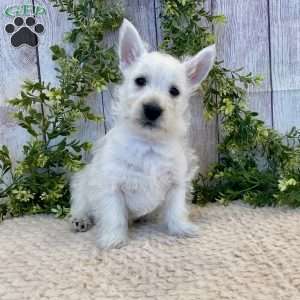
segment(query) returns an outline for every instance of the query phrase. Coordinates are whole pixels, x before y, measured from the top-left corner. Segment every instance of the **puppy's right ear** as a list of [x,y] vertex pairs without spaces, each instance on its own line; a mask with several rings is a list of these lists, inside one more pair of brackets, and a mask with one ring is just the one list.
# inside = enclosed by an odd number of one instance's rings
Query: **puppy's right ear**
[[199,85],[207,76],[214,64],[216,56],[216,49],[214,44],[203,49],[197,54],[191,58],[184,62],[184,64],[190,84],[192,89],[195,90]]
[[119,38],[119,53],[120,67],[122,71],[124,71],[133,64],[134,64],[141,55],[147,51],[140,36],[133,24],[126,19],[125,18],[120,29]]

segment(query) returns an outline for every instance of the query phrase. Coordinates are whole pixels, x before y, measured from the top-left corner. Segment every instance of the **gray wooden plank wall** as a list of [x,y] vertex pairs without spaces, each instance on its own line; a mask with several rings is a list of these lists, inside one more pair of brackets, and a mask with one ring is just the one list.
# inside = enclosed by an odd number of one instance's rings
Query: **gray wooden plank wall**
[[[251,108],[259,112],[261,118],[269,125],[284,133],[294,126],[300,126],[300,1],[294,0],[208,0],[205,7],[215,14],[224,14],[229,18],[226,26],[217,26],[213,28],[218,37],[217,42],[218,58],[223,59],[226,66],[236,68],[244,65],[245,71],[262,74],[265,79],[262,85],[249,90],[250,104]],[[47,14],[36,18],[41,23],[45,26],[45,33],[41,36],[38,49],[26,47],[14,48],[10,45],[10,37],[4,30],[5,24],[10,23],[13,19],[3,15],[3,11],[7,6],[15,4],[24,4],[24,0],[1,0],[0,7],[1,14],[0,23],[0,144],[8,144],[15,159],[20,158],[20,148],[27,138],[24,130],[18,127],[8,114],[11,109],[4,101],[19,94],[21,84],[25,79],[49,81],[56,85],[54,65],[51,59],[49,48],[52,44],[63,43],[63,35],[71,26],[66,17],[51,6],[47,0],[31,0],[36,4],[46,7]],[[190,132],[190,139],[199,156],[201,170],[205,171],[210,163],[217,159],[218,124],[216,120],[209,122],[205,121],[202,115],[203,108],[201,98],[195,97],[191,99],[192,125]],[[134,23],[149,46],[153,50],[157,49],[162,39],[159,17],[160,7],[160,0],[123,0],[126,17]],[[94,111],[105,116],[105,121],[99,125],[81,121],[78,125],[80,129],[79,138],[93,140],[103,135],[112,127],[111,104],[115,100],[113,94],[114,87],[110,86],[106,92],[91,95],[88,100]],[[109,35],[106,40],[109,45],[117,45],[117,33]]]

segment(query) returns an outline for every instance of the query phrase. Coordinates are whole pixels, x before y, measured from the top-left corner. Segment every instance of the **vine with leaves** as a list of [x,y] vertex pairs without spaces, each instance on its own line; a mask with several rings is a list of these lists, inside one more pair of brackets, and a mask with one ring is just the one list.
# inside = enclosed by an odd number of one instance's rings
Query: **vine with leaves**
[[[78,120],[100,121],[101,117],[94,114],[85,100],[88,95],[95,90],[99,92],[110,82],[118,82],[120,78],[115,52],[106,46],[103,39],[106,33],[118,29],[123,19],[121,7],[103,0],[50,0],[61,12],[66,12],[73,23],[73,29],[67,34],[66,39],[73,47],[71,55],[62,47],[56,45],[51,47],[53,58],[57,64],[58,88],[43,82],[25,82],[19,97],[8,101],[17,111],[14,116],[20,126],[26,129],[31,138],[23,147],[23,159],[14,165],[6,145],[0,149],[0,217],[21,215],[29,213],[54,213],[58,216],[64,216],[69,211],[69,173],[79,170],[83,166],[82,151],[89,151],[92,144],[73,138]],[[239,70],[231,70],[224,67],[221,62],[217,62],[207,80],[203,83],[205,115],[209,120],[218,116],[222,129],[222,140],[218,146],[220,160],[211,167],[207,175],[199,174],[193,185],[194,202],[201,204],[215,200],[225,203],[234,200],[241,199],[256,206],[273,205],[288,205],[294,207],[300,206],[300,130],[293,128],[289,134],[282,136],[274,130],[269,128],[258,118],[257,113],[250,111],[247,107],[247,88],[260,82],[261,78],[250,73],[245,75]],[[213,16],[204,9],[205,0],[163,0],[161,18],[164,38],[161,47],[167,52],[178,57],[195,54],[201,49],[213,43],[216,39],[210,29],[211,24],[224,23],[224,16]]]

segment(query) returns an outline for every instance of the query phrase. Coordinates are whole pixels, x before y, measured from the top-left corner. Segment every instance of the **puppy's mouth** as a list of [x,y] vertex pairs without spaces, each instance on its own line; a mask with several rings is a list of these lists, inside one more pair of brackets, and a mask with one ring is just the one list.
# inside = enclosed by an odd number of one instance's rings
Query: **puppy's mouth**
[[159,127],[157,123],[157,122],[146,120],[142,120],[141,123],[142,127],[151,129],[156,128],[158,128]]

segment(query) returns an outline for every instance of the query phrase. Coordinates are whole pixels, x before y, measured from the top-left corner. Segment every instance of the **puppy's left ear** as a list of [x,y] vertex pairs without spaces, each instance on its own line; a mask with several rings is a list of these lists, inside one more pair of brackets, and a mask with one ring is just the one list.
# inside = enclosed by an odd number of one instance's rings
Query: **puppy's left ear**
[[120,29],[119,38],[119,53],[120,67],[123,72],[129,67],[135,63],[142,54],[146,52],[146,49],[142,40],[138,32],[132,23],[125,19],[124,19],[123,23]]
[[197,54],[191,58],[184,62],[184,64],[189,81],[193,90],[197,88],[202,81],[206,78],[214,63],[216,56],[216,50],[215,45],[212,45],[207,47],[202,50]]

